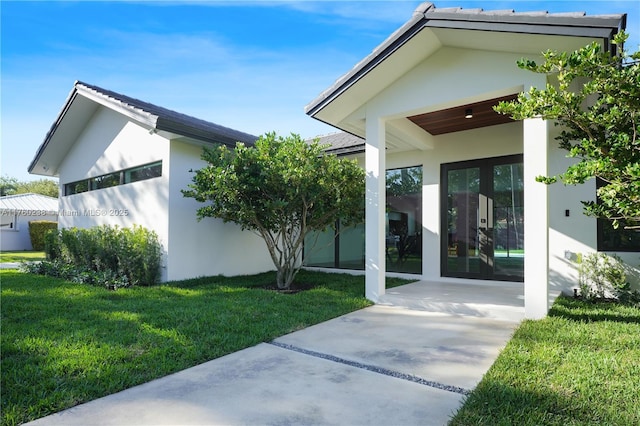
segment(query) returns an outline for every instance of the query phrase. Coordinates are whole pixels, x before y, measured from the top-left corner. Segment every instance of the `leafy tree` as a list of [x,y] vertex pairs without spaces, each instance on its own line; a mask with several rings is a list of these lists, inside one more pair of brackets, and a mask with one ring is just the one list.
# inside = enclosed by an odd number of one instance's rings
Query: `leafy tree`
[[56,181],[49,179],[41,179],[33,181],[20,181],[14,177],[10,177],[5,175],[5,176],[0,177],[0,196],[30,193],[45,195],[57,198],[58,196],[58,184]]
[[16,190],[18,184],[18,180],[16,178],[5,175],[0,177],[0,196],[4,196],[14,194]]
[[539,181],[550,184],[560,180],[567,184],[581,184],[592,178],[598,178],[597,201],[590,200],[582,201],[586,215],[612,220],[614,228],[621,223],[628,228],[640,227],[640,111],[640,52],[629,55],[623,50],[623,44],[628,36],[623,31],[615,36],[614,43],[620,48],[618,55],[613,55],[595,42],[572,53],[549,51],[543,54],[545,61],[540,65],[531,60],[523,59],[517,62],[520,68],[553,77],[544,90],[533,88],[526,94],[521,93],[516,101],[503,102],[494,109],[517,120],[539,116],[547,120],[552,120],[563,129],[557,138],[560,147],[568,151],[568,156],[579,160],[558,176],[538,177]]
[[58,184],[56,181],[49,179],[41,179],[33,181],[19,182],[16,189],[15,194],[30,193],[34,193],[48,196],[52,197],[57,198],[59,193]]
[[[240,143],[232,150],[222,146],[215,150],[205,149],[202,157],[209,165],[196,171],[188,190],[182,190],[183,195],[208,204],[198,209],[197,216],[199,220],[206,217],[214,217],[239,224],[243,229],[250,230],[263,238],[277,271],[277,285],[279,289],[288,289],[304,261],[302,255],[305,236],[313,231],[321,231],[334,226],[338,218],[344,227],[362,222],[364,187],[364,170],[354,161],[324,154],[321,146],[315,141],[309,145],[296,134],[284,138],[273,133],[267,133],[259,138],[254,147],[247,147]],[[313,247],[306,247],[305,253],[309,253]]]

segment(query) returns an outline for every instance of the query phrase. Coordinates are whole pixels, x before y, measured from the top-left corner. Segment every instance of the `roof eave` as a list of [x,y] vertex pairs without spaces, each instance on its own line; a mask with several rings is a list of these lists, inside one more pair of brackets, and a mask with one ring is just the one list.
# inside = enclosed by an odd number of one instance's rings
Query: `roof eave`
[[305,107],[305,113],[313,117],[324,105],[329,103],[368,72],[397,50],[423,28],[424,14],[415,12],[411,19],[396,31],[359,63],[355,65],[353,69],[339,79],[331,86]]
[[163,131],[209,143],[219,144],[223,144],[231,147],[235,147],[237,142],[242,142],[248,144],[254,144],[258,137],[224,128],[216,129],[216,135],[212,138],[211,133],[195,127],[185,125],[179,122],[161,117],[159,117],[154,128],[159,131]]
[[588,17],[542,15],[538,17],[524,14],[507,15],[501,14],[473,14],[440,12],[434,13],[435,7],[430,3],[424,3],[415,11],[410,20],[394,33],[350,71],[339,79],[305,107],[305,113],[313,118],[320,119],[317,115],[320,111],[365,76],[373,69],[399,49],[409,40],[425,28],[448,28],[453,29],[552,35],[602,39],[605,48],[615,50],[615,45],[611,45],[611,40],[616,33],[626,28],[626,14]]
[[[55,132],[65,116],[77,94],[77,81],[76,81],[56,119],[47,133],[44,140],[39,147],[27,170],[31,174],[35,170],[36,165],[44,153],[52,138]],[[46,174],[37,173],[44,176],[53,176],[53,170],[52,173]]]

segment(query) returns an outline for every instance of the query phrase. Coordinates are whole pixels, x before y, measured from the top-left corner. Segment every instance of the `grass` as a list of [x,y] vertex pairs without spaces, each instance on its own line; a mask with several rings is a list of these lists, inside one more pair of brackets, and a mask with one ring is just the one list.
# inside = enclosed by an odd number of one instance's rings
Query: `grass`
[[[137,385],[288,333],[370,305],[364,297],[364,277],[301,271],[296,281],[314,284],[315,288],[294,294],[285,294],[262,289],[275,281],[275,273],[232,278],[216,277],[169,283],[153,287],[135,287],[114,291],[47,277],[31,275],[13,270],[0,271],[2,305],[1,364],[1,425],[16,425]],[[387,279],[389,287],[409,282],[401,279]]]
[[451,426],[476,425],[640,425],[640,309],[609,303],[594,304],[569,298],[559,298],[552,308],[548,317],[537,321],[524,321],[493,365],[450,423]]
[[0,262],[7,262],[16,263],[24,261],[45,260],[45,253],[41,251],[0,251]]

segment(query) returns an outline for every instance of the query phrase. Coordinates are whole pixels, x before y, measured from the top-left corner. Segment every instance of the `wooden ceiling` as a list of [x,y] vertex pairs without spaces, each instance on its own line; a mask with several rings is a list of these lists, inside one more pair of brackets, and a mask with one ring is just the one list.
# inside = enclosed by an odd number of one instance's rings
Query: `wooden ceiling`
[[[516,99],[517,94],[507,96],[464,105],[409,117],[407,118],[426,131],[433,135],[438,135],[500,124],[509,123],[513,121],[510,117],[496,113],[492,108],[501,101],[508,101]],[[464,118],[468,109],[472,110],[473,118]]]

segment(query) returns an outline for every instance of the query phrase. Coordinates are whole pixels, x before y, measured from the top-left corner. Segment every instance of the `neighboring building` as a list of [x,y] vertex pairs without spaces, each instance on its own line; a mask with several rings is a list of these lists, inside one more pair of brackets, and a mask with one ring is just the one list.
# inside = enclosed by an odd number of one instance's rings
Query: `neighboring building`
[[[417,273],[426,282],[464,282],[472,285],[476,280],[524,283],[526,317],[537,318],[547,314],[551,290],[570,292],[577,286],[576,254],[599,250],[616,252],[627,262],[632,279],[637,285],[640,245],[638,233],[622,238],[611,229],[599,228],[597,220],[583,215],[581,200],[595,199],[595,181],[578,186],[546,185],[534,181],[537,175],[555,175],[565,170],[570,161],[553,140],[560,130],[551,123],[537,118],[516,122],[493,111],[492,107],[502,100],[510,100],[533,87],[543,89],[549,81],[546,76],[519,69],[515,62],[522,57],[539,58],[545,50],[572,51],[596,41],[606,49],[616,49],[611,42],[614,35],[625,27],[626,15],[586,16],[582,13],[552,14],[453,8],[439,9],[429,2],[421,4],[410,20],[306,107],[307,114],[354,136],[350,139],[344,134],[330,135],[321,141],[330,143],[337,154],[356,156],[366,167],[366,226],[340,235],[337,244],[312,256],[310,265],[366,269],[366,296],[375,302],[385,291],[385,274],[389,271]],[[334,235],[323,236],[330,243]],[[473,285],[468,290],[473,298]]]
[[186,189],[194,174],[190,172],[207,164],[200,157],[204,147],[222,144],[234,146],[238,140],[251,146],[258,137],[185,115],[82,82],[76,82],[67,100],[28,169],[30,173],[58,177],[60,182],[59,227],[88,227],[104,224],[118,225],[124,227],[136,224],[155,231],[163,244],[164,254],[162,277],[163,281],[215,275],[237,275],[264,272],[274,268],[263,241],[251,232],[244,232],[236,225],[209,218],[197,222],[195,210],[202,205],[193,199],[183,197],[181,190]]
[[15,251],[32,250],[29,228],[29,222],[39,220],[58,221],[58,199],[40,194],[27,193],[25,194],[11,195],[0,197],[0,251]]

